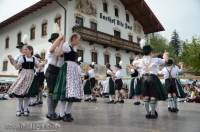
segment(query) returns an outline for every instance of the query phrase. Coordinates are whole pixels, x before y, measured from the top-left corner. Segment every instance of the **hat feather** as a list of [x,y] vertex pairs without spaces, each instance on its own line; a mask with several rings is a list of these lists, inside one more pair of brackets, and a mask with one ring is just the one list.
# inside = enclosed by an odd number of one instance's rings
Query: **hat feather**
[[28,36],[29,35],[25,34],[22,39],[22,42],[25,44],[27,44],[28,40]]
[[140,42],[140,46],[142,49],[145,45],[145,39],[141,39]]
[[82,58],[83,57],[78,57],[78,62],[80,62]]
[[92,62],[91,65],[94,65],[95,63],[96,62]]
[[57,23],[55,23],[54,26],[54,33],[56,33],[60,34],[60,29]]
[[122,61],[121,62],[120,60],[119,65],[122,66]]

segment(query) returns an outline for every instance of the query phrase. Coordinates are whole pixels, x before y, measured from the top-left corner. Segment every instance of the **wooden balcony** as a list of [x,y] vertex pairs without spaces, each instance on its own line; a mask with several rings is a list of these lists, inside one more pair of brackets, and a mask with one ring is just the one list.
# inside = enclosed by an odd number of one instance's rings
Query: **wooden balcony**
[[136,53],[137,54],[141,52],[140,44],[132,42],[124,39],[118,38],[109,34],[108,34],[98,31],[89,28],[83,27],[74,27],[72,28],[73,32],[76,32],[80,34],[82,39],[82,40],[87,41],[91,44],[90,45],[94,44],[95,43],[100,44],[104,46],[104,48],[111,47],[116,48],[116,51],[121,50],[126,50],[127,53],[132,52]]

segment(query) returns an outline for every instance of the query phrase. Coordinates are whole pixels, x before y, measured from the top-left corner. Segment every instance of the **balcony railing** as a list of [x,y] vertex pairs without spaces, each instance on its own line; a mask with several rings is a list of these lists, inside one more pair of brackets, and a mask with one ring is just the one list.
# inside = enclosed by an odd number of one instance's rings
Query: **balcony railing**
[[80,34],[82,39],[91,43],[95,43],[100,44],[105,46],[103,47],[113,47],[117,49],[115,50],[126,50],[128,52],[132,51],[133,52],[137,53],[141,52],[140,44],[132,42],[124,39],[118,38],[109,34],[104,33],[99,31],[84,27],[73,27],[72,30]]

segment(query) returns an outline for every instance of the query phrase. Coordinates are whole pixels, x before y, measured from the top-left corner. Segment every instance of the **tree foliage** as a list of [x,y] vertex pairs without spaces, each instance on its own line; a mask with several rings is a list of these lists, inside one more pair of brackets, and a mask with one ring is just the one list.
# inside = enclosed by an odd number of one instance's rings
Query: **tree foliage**
[[195,75],[200,75],[200,36],[199,38],[195,37],[194,38],[193,36],[192,41],[190,44],[187,40],[182,43],[182,45],[181,56],[180,56],[182,61],[184,62],[184,66],[191,72]]
[[171,41],[169,42],[173,45],[174,49],[174,53],[177,57],[179,55],[181,47],[181,42],[178,34],[175,29],[172,34]]

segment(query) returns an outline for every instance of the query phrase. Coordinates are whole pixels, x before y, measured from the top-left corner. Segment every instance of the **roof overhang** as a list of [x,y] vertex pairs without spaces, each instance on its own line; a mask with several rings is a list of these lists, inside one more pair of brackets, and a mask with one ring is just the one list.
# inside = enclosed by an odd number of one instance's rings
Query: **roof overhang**
[[125,6],[125,10],[128,10],[134,17],[136,22],[137,20],[142,26],[145,34],[151,33],[155,32],[164,31],[164,28],[158,20],[147,4],[144,0],[120,0],[123,5]]

